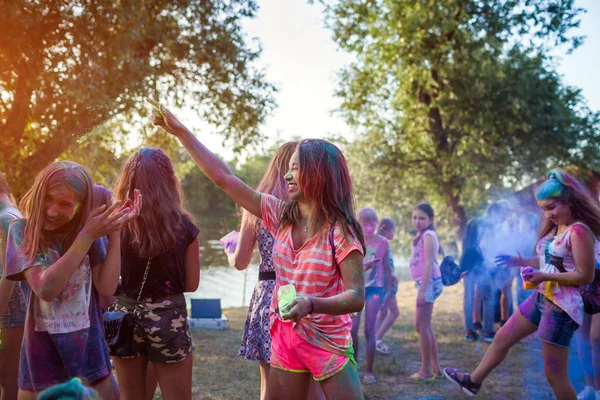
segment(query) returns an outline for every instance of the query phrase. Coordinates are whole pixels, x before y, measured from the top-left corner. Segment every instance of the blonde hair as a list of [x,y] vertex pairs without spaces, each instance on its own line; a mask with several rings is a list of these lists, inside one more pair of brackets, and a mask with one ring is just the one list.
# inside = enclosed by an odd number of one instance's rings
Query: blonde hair
[[93,185],[91,177],[84,167],[74,162],[68,161],[53,162],[38,173],[31,187],[20,202],[20,208],[27,222],[21,247],[24,255],[31,261],[39,250],[47,250],[49,243],[49,238],[43,230],[45,215],[44,205],[46,196],[48,190],[59,185],[64,185],[75,194],[76,199],[79,203],[79,207],[73,219],[63,228],[62,248],[65,252],[72,244],[86,222],[93,203]]

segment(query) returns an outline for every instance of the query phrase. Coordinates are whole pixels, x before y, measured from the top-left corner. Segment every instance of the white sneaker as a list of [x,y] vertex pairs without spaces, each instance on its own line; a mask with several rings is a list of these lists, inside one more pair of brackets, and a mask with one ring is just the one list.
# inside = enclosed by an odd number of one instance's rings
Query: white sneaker
[[596,400],[596,399],[600,400],[600,397],[598,397],[598,392],[595,391],[593,387],[589,386],[585,386],[585,387],[577,396],[577,400]]

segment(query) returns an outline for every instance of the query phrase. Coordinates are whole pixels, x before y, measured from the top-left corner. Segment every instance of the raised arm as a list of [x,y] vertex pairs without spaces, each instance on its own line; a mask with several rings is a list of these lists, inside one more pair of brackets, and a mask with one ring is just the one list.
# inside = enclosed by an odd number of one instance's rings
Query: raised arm
[[[120,229],[112,232],[108,237],[109,238],[105,261],[100,265],[92,269],[92,273],[93,283],[100,296],[107,297],[113,296],[116,292],[121,270],[121,238]],[[137,217],[141,209],[142,203],[142,196],[139,190],[135,188],[134,195],[134,200],[130,207],[125,205],[119,210],[126,213],[120,221],[123,225]]]
[[155,125],[159,126],[167,132],[177,137],[192,157],[194,161],[206,176],[223,190],[232,200],[251,213],[262,219],[261,204],[261,194],[253,189],[235,176],[226,164],[199,141],[171,112],[152,100],[147,101],[154,106],[153,121]]
[[225,251],[228,257],[228,261],[231,266],[238,270],[245,270],[251,261],[256,241],[255,225],[251,223],[248,213],[243,214],[241,227],[237,245],[234,252],[230,248],[226,248]]
[[121,202],[115,202],[110,208],[102,206],[93,211],[87,219],[84,227],[66,253],[50,266],[40,264],[32,266],[24,271],[24,277],[36,295],[43,300],[49,302],[56,298],[66,286],[74,273],[79,267],[95,239],[108,235],[112,232],[121,228],[129,210],[123,210],[111,215],[119,206]]

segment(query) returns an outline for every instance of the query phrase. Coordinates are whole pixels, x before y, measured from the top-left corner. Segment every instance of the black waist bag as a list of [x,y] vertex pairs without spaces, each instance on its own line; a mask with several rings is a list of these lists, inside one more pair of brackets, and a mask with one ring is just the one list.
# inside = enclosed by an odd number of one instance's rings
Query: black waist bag
[[132,315],[124,312],[104,312],[103,317],[104,333],[111,355],[122,357],[132,356],[133,352],[133,339],[135,322]]

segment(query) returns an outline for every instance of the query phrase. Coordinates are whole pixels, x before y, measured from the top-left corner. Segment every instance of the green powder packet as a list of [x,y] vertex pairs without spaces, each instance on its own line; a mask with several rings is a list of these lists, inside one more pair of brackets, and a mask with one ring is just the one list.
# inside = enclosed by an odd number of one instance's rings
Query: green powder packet
[[291,284],[283,286],[278,289],[278,301],[279,311],[282,316],[286,316],[288,313],[284,312],[285,307],[286,307],[296,298],[296,294],[295,287]]

